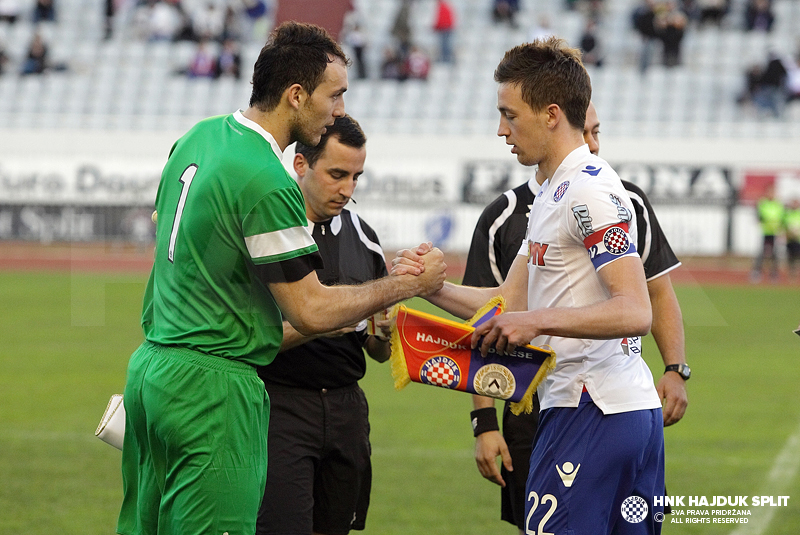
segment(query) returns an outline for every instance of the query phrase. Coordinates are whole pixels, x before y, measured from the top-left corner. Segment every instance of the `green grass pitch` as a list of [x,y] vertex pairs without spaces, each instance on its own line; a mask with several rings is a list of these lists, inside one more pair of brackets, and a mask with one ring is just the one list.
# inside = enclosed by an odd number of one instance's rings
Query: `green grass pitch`
[[[85,535],[113,533],[121,495],[118,452],[92,435],[110,395],[122,391],[127,358],[142,339],[138,319],[146,275],[1,272],[0,277],[0,517],[0,533]],[[800,478],[792,461],[799,448],[771,473],[777,458],[800,425],[800,339],[790,331],[800,322],[800,288],[697,286],[677,287],[686,325],[688,358],[695,375],[689,382],[690,408],[683,422],[666,430],[667,486],[673,496],[789,495],[788,507],[776,507],[764,534],[800,534]],[[413,384],[400,392],[394,391],[388,365],[372,363],[362,384],[370,401],[374,468],[373,493],[365,535],[517,533],[513,527],[499,521],[499,489],[479,476],[472,456],[473,440],[469,423],[470,398],[464,394]],[[733,525],[664,524],[664,534],[729,534]],[[646,359],[657,377],[663,369],[651,338],[645,340]]]

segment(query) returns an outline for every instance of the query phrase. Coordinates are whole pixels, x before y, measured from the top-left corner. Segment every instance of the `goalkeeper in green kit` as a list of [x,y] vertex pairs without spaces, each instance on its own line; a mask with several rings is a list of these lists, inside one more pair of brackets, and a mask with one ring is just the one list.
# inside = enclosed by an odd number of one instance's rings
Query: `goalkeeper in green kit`
[[315,272],[322,259],[308,230],[302,193],[281,163],[282,151],[295,140],[314,147],[328,126],[345,113],[343,95],[347,88],[347,57],[326,31],[310,24],[284,23],[274,31],[255,64],[250,105],[246,110],[201,121],[174,144],[163,171],[156,200],[157,232],[154,264],[145,294],[142,321],[146,341],[131,355],[124,395],[126,426],[122,457],[124,496],[117,529],[122,535],[253,535],[266,477],[269,400],[254,367],[270,364],[281,344],[284,317],[303,335],[327,332],[353,324],[404,299],[437,291],[443,285],[445,265],[440,250],[426,256],[424,273],[376,280],[359,286],[322,286]]

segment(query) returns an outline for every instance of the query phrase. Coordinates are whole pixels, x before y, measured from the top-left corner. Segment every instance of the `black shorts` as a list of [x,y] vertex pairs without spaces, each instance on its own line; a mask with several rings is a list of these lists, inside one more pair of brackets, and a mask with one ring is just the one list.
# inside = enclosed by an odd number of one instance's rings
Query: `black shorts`
[[505,404],[503,414],[503,435],[509,449],[514,470],[510,473],[501,464],[501,475],[507,485],[501,489],[501,519],[515,525],[521,530],[525,531],[525,491],[533,442],[537,430],[540,410],[538,396],[533,395],[533,411],[529,414],[523,413],[516,417],[510,410],[509,403]]
[[800,261],[800,242],[788,241],[787,244],[787,256],[790,264]]
[[358,384],[336,389],[312,390],[267,384],[271,406],[268,437],[267,485],[258,518],[257,535],[309,535],[312,531],[332,535],[345,535],[352,529],[363,530],[368,507],[371,487],[371,473],[368,412],[366,397]]

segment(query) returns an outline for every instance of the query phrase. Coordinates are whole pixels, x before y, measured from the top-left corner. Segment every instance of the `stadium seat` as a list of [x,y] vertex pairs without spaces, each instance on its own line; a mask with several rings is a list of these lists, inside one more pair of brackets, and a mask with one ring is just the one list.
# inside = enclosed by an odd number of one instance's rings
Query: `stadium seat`
[[[31,93],[22,88],[28,83],[15,76],[35,29],[27,16],[13,25],[0,22],[0,37],[11,60],[0,80],[0,113],[9,119],[2,124],[58,124],[121,128],[150,128],[162,124],[190,123],[204,115],[222,113],[247,105],[250,94],[249,80],[262,43],[251,42],[242,44],[242,76],[240,80],[189,81],[174,72],[187,68],[197,46],[193,42],[145,42],[134,33],[131,8],[124,9],[117,15],[112,39],[104,40],[104,14],[99,0],[59,0],[58,22],[41,26],[54,62],[65,63],[70,72],[37,85]],[[742,29],[746,0],[732,0],[730,12],[719,27],[690,25],[684,39],[684,65],[669,70],[660,66],[660,54],[655,54],[649,71],[643,76],[637,71],[641,42],[629,19],[639,0],[604,0],[602,17],[597,30],[606,61],[602,68],[590,67],[594,100],[604,120],[604,133],[611,135],[684,135],[690,131],[721,137],[726,132],[758,132],[762,135],[791,136],[797,132],[797,105],[787,107],[785,121],[770,121],[739,108],[734,100],[742,88],[746,68],[763,63],[770,48],[794,53],[800,26],[800,3],[795,0],[772,0],[776,19],[772,32],[747,32]],[[517,28],[492,22],[489,0],[460,0],[456,2],[457,26],[454,36],[456,65],[433,64],[427,82],[401,84],[377,78],[384,48],[395,43],[390,31],[398,8],[398,0],[353,0],[369,36],[366,57],[371,79],[352,81],[346,100],[348,110],[361,121],[371,121],[379,131],[479,132],[496,122],[496,88],[492,72],[507,49],[529,39],[529,32],[542,14],[548,14],[555,33],[576,45],[587,14],[581,9],[571,11],[548,0],[523,0]],[[431,30],[435,0],[418,0],[413,4],[411,22],[415,42],[435,57],[438,47],[437,35]],[[37,105],[52,111],[53,118],[32,118]],[[183,0],[187,10],[206,0]],[[22,0],[23,5],[32,5],[33,0]],[[620,117],[608,118],[610,111]]]

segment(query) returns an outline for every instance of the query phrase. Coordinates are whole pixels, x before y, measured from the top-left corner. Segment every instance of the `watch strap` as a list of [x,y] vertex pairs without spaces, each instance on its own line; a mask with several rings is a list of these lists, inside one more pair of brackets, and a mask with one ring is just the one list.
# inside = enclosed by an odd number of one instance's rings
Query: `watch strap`
[[685,364],[672,364],[665,367],[665,373],[671,371],[677,372],[684,380],[688,380],[691,374],[689,367]]

